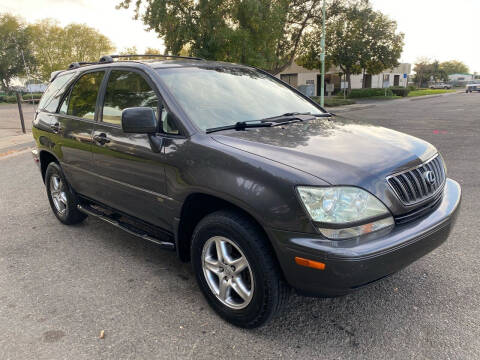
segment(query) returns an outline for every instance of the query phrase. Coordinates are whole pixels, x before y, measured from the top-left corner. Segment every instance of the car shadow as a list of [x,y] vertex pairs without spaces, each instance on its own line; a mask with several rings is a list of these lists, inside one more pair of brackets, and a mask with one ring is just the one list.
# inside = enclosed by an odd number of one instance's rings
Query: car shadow
[[[441,288],[448,285],[447,280],[429,270],[428,259],[422,259],[396,274],[346,296],[334,298],[310,298],[299,296],[293,292],[284,310],[268,324],[257,329],[249,330],[237,328],[221,320],[209,307],[197,286],[194,274],[189,263],[181,263],[174,252],[167,251],[154,244],[135,237],[98,220],[89,218],[84,224],[74,226],[79,228],[90,227],[92,233],[96,234],[93,240],[136,263],[149,269],[158,283],[157,296],[161,299],[165,288],[179,293],[174,295],[178,302],[175,307],[181,315],[183,306],[190,306],[194,303],[200,317],[197,322],[208,322],[213,329],[224,329],[234,333],[240,333],[245,337],[263,341],[277,346],[294,341],[297,349],[309,346],[339,346],[346,347],[352,351],[385,341],[385,337],[389,336],[393,339],[401,339],[405,332],[411,329],[428,329],[434,310],[431,306],[432,300],[441,296]],[[161,304],[162,300],[153,300]]]

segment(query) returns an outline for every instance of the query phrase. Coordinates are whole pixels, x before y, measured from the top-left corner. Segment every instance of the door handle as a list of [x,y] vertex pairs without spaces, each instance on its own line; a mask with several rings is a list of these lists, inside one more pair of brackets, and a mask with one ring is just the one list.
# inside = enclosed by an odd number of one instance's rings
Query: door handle
[[94,141],[95,141],[101,145],[104,145],[105,143],[109,143],[110,141],[105,133],[101,133],[98,135],[94,135],[93,137]]
[[49,125],[51,126],[50,127],[54,133],[58,133],[59,132],[63,129],[58,122],[54,124]]

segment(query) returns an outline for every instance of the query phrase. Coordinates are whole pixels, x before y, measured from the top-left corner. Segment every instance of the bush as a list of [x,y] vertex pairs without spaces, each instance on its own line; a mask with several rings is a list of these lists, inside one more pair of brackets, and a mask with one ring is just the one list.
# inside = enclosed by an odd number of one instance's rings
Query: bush
[[16,103],[17,101],[17,99],[15,95],[11,95],[13,96],[7,96],[3,99],[5,99],[4,101],[8,103]]
[[389,89],[377,88],[369,88],[365,89],[353,89],[348,97],[353,98],[360,98],[382,96],[393,96],[393,92]]
[[22,97],[24,101],[31,101],[33,97],[34,100],[39,100],[43,94],[44,93],[24,93]]
[[394,95],[400,96],[403,97],[407,97],[410,91],[410,89],[401,87],[395,87],[390,89]]
[[406,87],[410,90],[408,91],[413,91],[417,90],[417,86],[413,85],[410,85]]

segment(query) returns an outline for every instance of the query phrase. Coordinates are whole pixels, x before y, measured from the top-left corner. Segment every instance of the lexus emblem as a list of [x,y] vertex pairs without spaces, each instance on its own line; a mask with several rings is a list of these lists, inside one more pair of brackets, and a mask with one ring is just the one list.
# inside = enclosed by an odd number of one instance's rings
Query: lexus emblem
[[436,179],[435,173],[432,171],[427,171],[423,174],[424,178],[428,184],[433,185],[435,183]]

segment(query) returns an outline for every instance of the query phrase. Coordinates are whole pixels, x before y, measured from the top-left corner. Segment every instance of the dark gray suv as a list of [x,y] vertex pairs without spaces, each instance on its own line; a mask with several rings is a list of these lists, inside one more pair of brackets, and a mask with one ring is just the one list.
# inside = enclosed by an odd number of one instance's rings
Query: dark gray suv
[[191,261],[198,283],[208,302],[219,315],[235,325],[252,328],[264,324],[286,303],[291,287],[303,294],[317,296],[336,296],[345,294],[390,275],[429,252],[445,241],[453,225],[461,197],[460,184],[448,178],[442,157],[431,144],[408,135],[380,127],[345,120],[332,115],[293,88],[267,73],[251,67],[192,58],[160,57],[150,60],[126,59],[113,55],[104,57],[97,63],[73,63],[68,70],[54,73],[35,116],[33,131],[37,146],[33,153],[45,183],[49,201],[55,215],[63,224],[76,224],[90,215],[108,222],[134,235],[176,252],[182,261]]

